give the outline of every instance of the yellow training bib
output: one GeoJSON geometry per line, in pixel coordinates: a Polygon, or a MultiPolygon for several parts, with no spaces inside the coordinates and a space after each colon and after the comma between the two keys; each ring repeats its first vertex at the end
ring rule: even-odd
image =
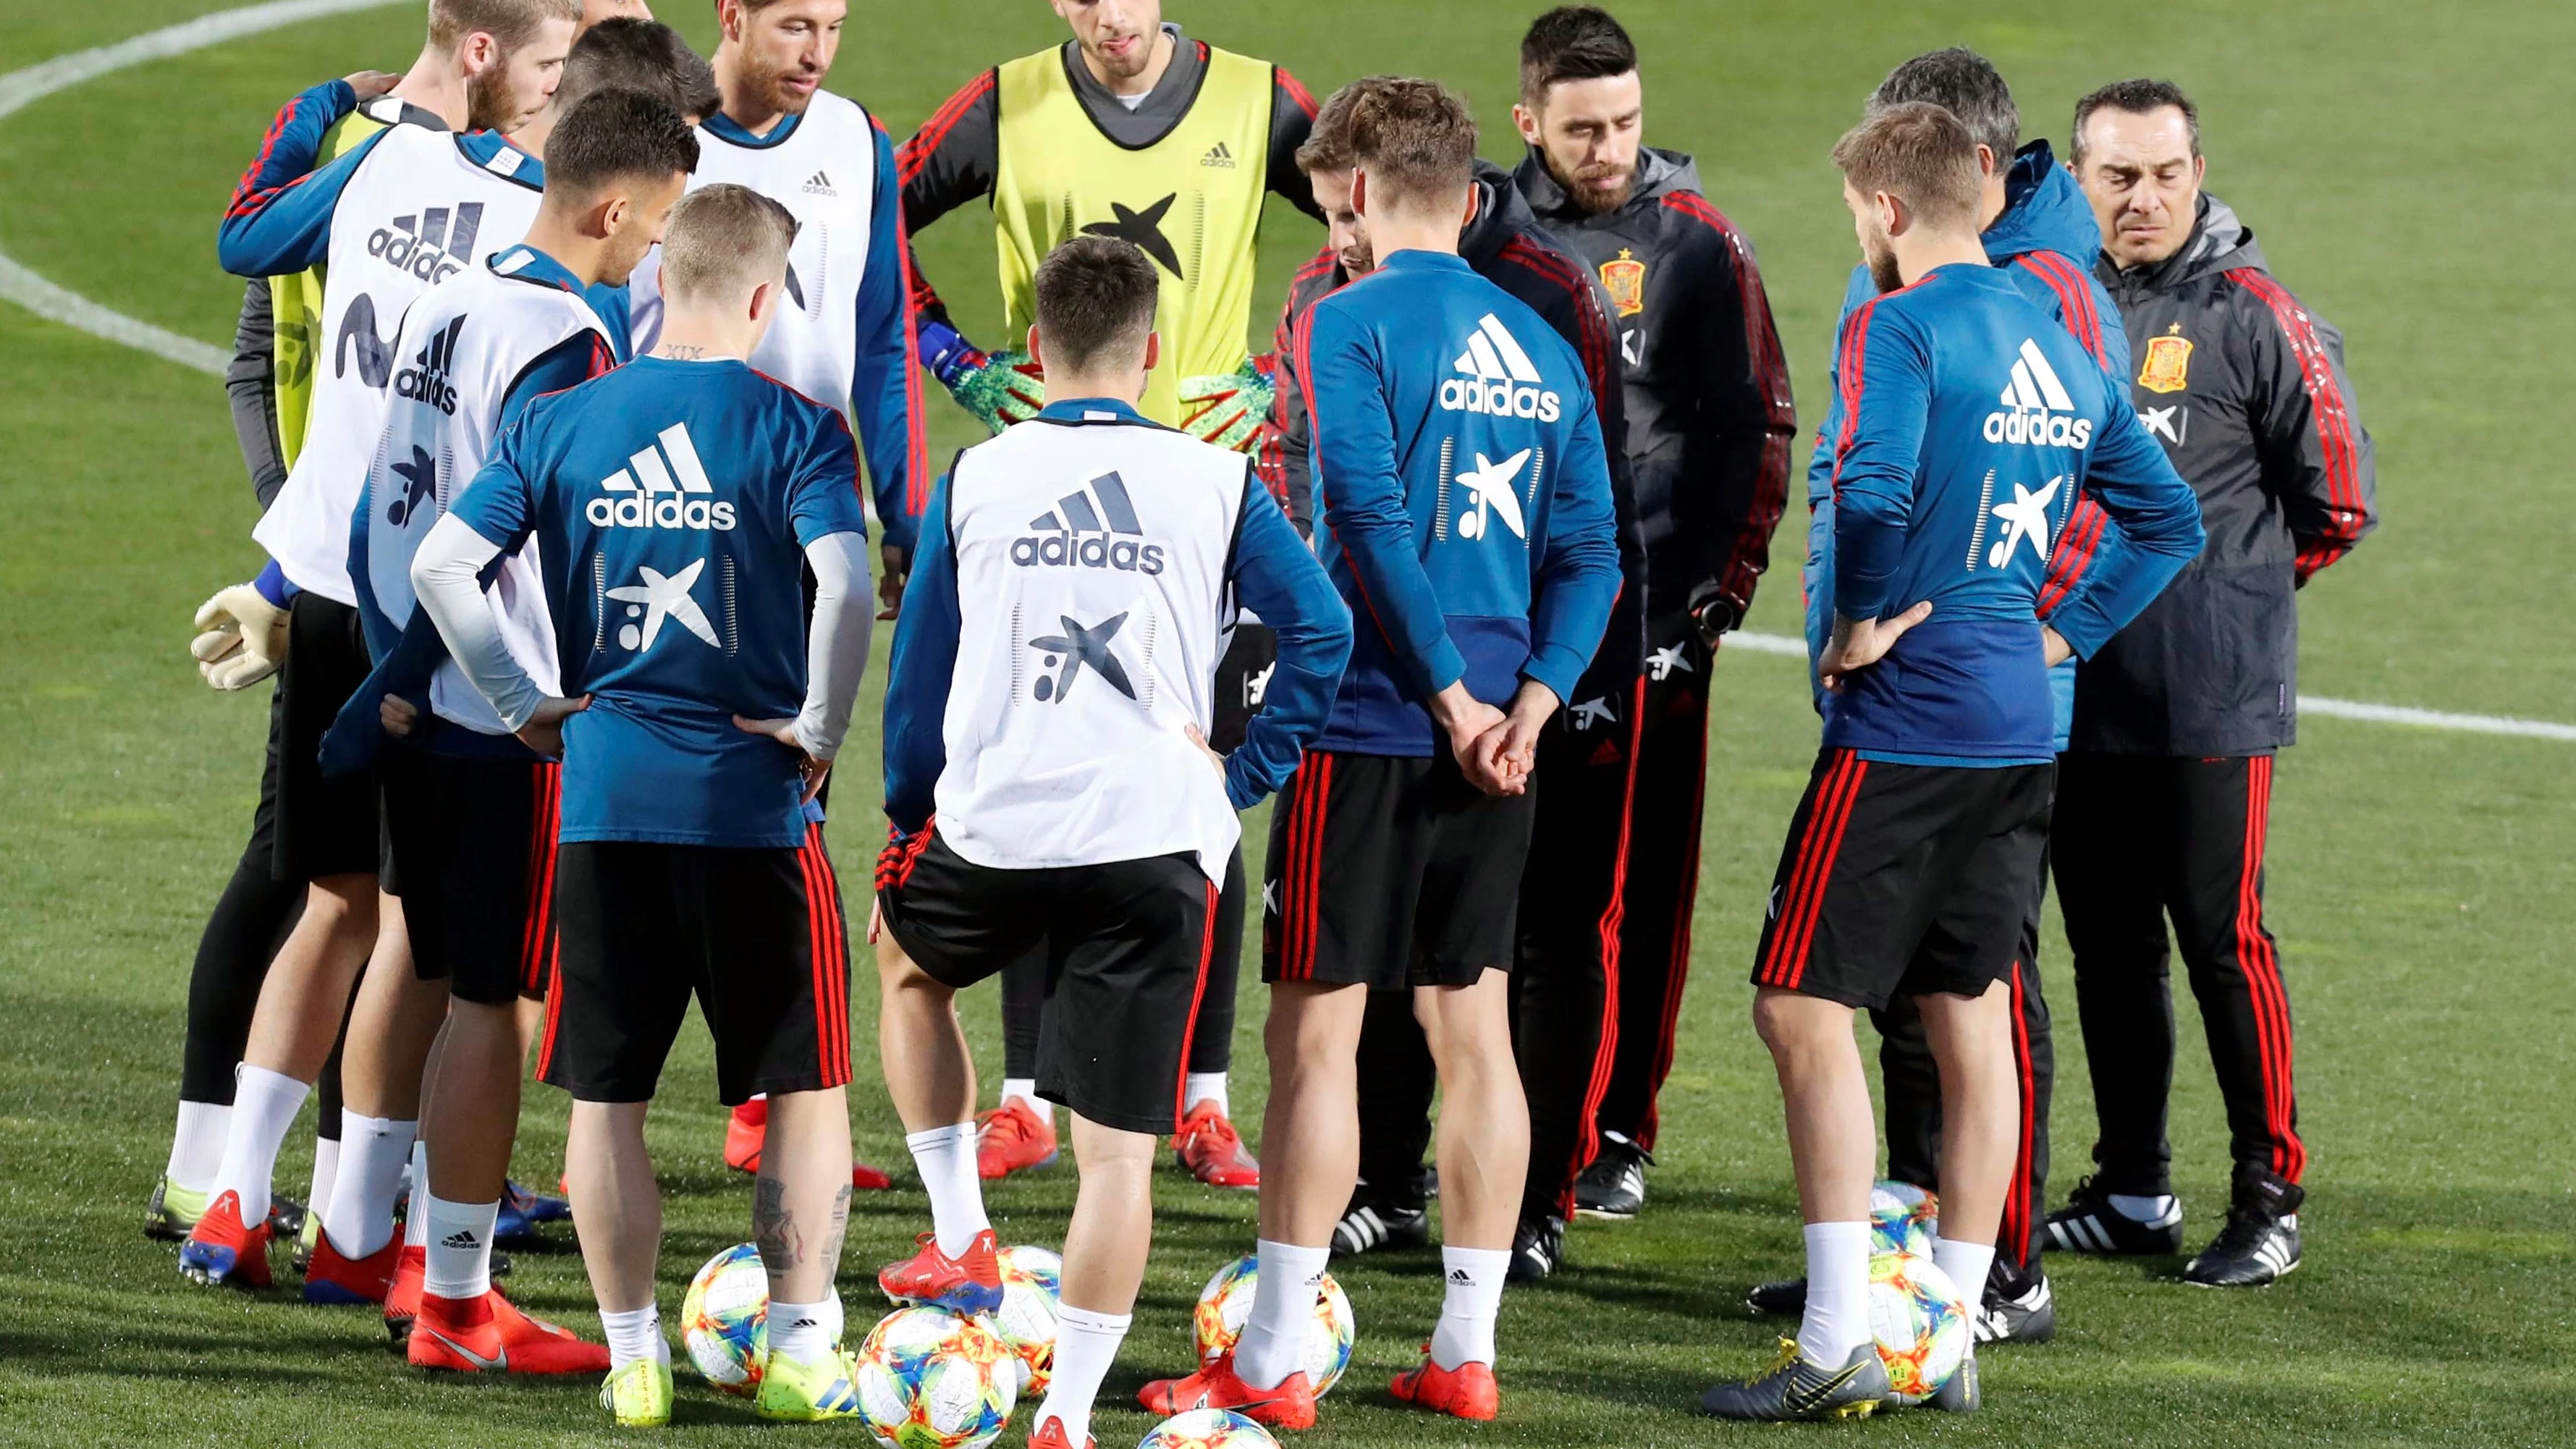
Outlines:
{"type": "Polygon", "coordinates": [[[1108,138],[1091,119],[1067,75],[1062,51],[1054,48],[998,68],[999,157],[993,200],[1007,329],[1003,345],[1019,347],[1034,317],[1034,270],[1049,249],[1079,233],[1108,234],[1134,242],[1154,260],[1162,277],[1157,322],[1162,351],[1140,409],[1146,417],[1170,427],[1179,425],[1178,384],[1183,377],[1230,373],[1244,362],[1255,277],[1257,236],[1266,187],[1274,69],[1269,64],[1210,47],[1200,90],[1182,122],[1153,146],[1132,150],[1108,138]]]}
{"type": "MultiPolygon", "coordinates": [[[[310,416],[314,360],[322,346],[314,336],[323,307],[325,267],[319,263],[303,272],[270,278],[273,331],[273,387],[282,460],[290,469],[302,448],[310,416]]],[[[313,167],[318,171],[387,126],[360,109],[344,117],[325,132],[313,167]]]]}

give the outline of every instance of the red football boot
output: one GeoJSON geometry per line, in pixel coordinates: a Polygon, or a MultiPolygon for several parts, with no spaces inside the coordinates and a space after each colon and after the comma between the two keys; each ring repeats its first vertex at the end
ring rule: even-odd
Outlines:
{"type": "Polygon", "coordinates": [[[952,1258],[938,1247],[935,1234],[925,1233],[916,1238],[919,1250],[912,1258],[888,1266],[880,1273],[880,1288],[895,1302],[940,1307],[965,1317],[998,1311],[1003,1300],[996,1233],[989,1228],[977,1234],[964,1255],[952,1258]]]}
{"type": "Polygon", "coordinates": [[[769,1104],[765,1097],[747,1101],[731,1110],[725,1134],[724,1159],[730,1169],[757,1174],[767,1126],[769,1104]]]}
{"type": "Polygon", "coordinates": [[[890,1175],[882,1169],[853,1160],[852,1185],[855,1190],[866,1191],[888,1190],[892,1188],[893,1181],[890,1175]]]}
{"type": "Polygon", "coordinates": [[[244,1225],[238,1193],[228,1190],[213,1200],[191,1229],[179,1252],[179,1270],[183,1277],[202,1284],[265,1288],[272,1286],[267,1253],[273,1232],[265,1217],[255,1228],[244,1225]]]}
{"type": "Polygon", "coordinates": [[[1151,1381],[1139,1392],[1139,1403],[1148,1411],[1165,1418],[1197,1408],[1220,1408],[1239,1413],[1267,1427],[1294,1430],[1312,1429],[1317,1421],[1316,1399],[1308,1376],[1300,1370],[1272,1389],[1258,1389],[1244,1383],[1235,1373],[1231,1349],[1186,1378],[1151,1381]]]}
{"type": "Polygon", "coordinates": [[[425,1269],[425,1247],[405,1245],[401,1248],[394,1273],[383,1301],[383,1316],[391,1347],[398,1353],[406,1349],[424,1291],[425,1269]]]}
{"type": "Polygon", "coordinates": [[[1490,1363],[1469,1360],[1453,1370],[1440,1368],[1429,1356],[1427,1348],[1421,1365],[1394,1377],[1389,1390],[1398,1401],[1472,1421],[1492,1421],[1499,1413],[1499,1389],[1490,1363]]]}
{"type": "Polygon", "coordinates": [[[386,1301],[402,1255],[402,1239],[398,1230],[379,1250],[363,1259],[350,1259],[341,1254],[326,1231],[318,1234],[306,1271],[302,1294],[307,1303],[334,1305],[381,1305],[386,1301]]]}
{"type": "Polygon", "coordinates": [[[1175,1150],[1180,1163],[1201,1183],[1224,1189],[1257,1189],[1260,1184],[1260,1165],[1243,1144],[1233,1124],[1214,1099],[1204,1099],[1192,1106],[1175,1136],[1175,1150]]]}
{"type": "Polygon", "coordinates": [[[407,1359],[415,1366],[436,1371],[533,1375],[606,1374],[611,1361],[608,1349],[522,1312],[497,1290],[488,1290],[477,1299],[450,1299],[423,1293],[408,1345],[407,1359]]]}
{"type": "Polygon", "coordinates": [[[1060,1159],[1059,1139],[1049,1114],[1042,1114],[1020,1099],[1011,1098],[998,1107],[978,1115],[977,1159],[979,1178],[996,1181],[1014,1172],[1050,1166],[1060,1159]]]}
{"type": "MultiPolygon", "coordinates": [[[[1050,1417],[1032,1433],[1028,1441],[1028,1449],[1074,1449],[1060,1418],[1050,1417]]],[[[1082,1449],[1097,1449],[1097,1438],[1086,1437],[1082,1449]]]]}

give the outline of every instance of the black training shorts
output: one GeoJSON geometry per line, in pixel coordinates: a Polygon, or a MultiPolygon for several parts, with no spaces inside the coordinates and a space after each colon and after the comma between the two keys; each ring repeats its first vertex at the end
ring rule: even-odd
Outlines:
{"type": "Polygon", "coordinates": [[[544,1022],[537,1075],[586,1102],[641,1102],[651,1098],[694,994],[714,1039],[719,1097],[729,1107],[759,1096],[841,1087],[851,1080],[847,937],[839,892],[818,825],[798,848],[728,848],[620,841],[564,843],[557,858],[555,900],[560,945],[544,1022]]]}
{"type": "Polygon", "coordinates": [[[1537,783],[1520,796],[1489,796],[1474,788],[1444,746],[1430,759],[1309,751],[1274,805],[1265,875],[1263,961],[1264,981],[1363,984],[1383,989],[1473,985],[1487,969],[1509,970],[1514,961],[1520,881],[1532,839],[1537,783]]]}
{"type": "Polygon", "coordinates": [[[378,762],[386,832],[418,978],[447,980],[454,997],[481,1005],[506,1005],[519,996],[543,997],[555,953],[554,876],[560,812],[560,766],[553,762],[456,758],[396,745],[381,750],[378,762]]]}
{"type": "Polygon", "coordinates": [[[1047,1001],[1039,1047],[1037,1078],[1039,1095],[1107,1128],[1160,1135],[1174,1131],[1187,1108],[1184,1079],[1201,996],[1207,990],[1218,924],[1218,889],[1188,853],[1101,864],[1008,870],[969,863],[937,836],[934,827],[886,847],[877,867],[877,889],[885,924],[914,963],[942,985],[962,989],[992,976],[1035,950],[1046,952],[1047,1001]]]}
{"type": "Polygon", "coordinates": [[[335,876],[378,873],[382,859],[376,778],[363,773],[338,781],[325,780],[318,759],[321,739],[345,703],[367,678],[372,666],[357,610],[309,591],[296,594],[290,605],[288,650],[278,678],[283,727],[278,731],[277,816],[272,876],[281,881],[308,881],[335,876]]]}
{"type": "Polygon", "coordinates": [[[1882,1008],[1892,996],[1945,993],[1975,997],[2008,973],[2038,908],[2054,771],[2052,764],[1975,768],[1872,762],[1845,748],[1822,751],[1783,848],[1752,981],[1860,1007],[1882,1008]]]}

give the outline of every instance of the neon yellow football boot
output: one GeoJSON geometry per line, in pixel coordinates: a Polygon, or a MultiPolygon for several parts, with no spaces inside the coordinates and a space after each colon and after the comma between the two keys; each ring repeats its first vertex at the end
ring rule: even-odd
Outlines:
{"type": "Polygon", "coordinates": [[[600,1405],[611,1413],[618,1425],[628,1427],[655,1427],[667,1425],[671,1419],[674,1394],[673,1379],[669,1364],[659,1359],[637,1359],[607,1376],[599,1396],[600,1405]]]}
{"type": "Polygon", "coordinates": [[[848,1350],[836,1347],[822,1359],[809,1363],[772,1352],[765,1361],[755,1403],[756,1412],[763,1420],[805,1422],[858,1417],[860,1406],[854,1385],[855,1364],[848,1350]]]}
{"type": "Polygon", "coordinates": [[[184,1188],[166,1176],[156,1183],[146,1208],[143,1223],[144,1234],[149,1238],[172,1241],[186,1240],[208,1205],[209,1193],[184,1188]]]}

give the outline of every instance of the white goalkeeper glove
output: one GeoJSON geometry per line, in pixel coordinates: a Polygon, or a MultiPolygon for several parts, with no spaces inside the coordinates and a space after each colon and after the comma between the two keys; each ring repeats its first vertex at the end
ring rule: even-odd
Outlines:
{"type": "Polygon", "coordinates": [[[282,666],[288,643],[288,612],[270,603],[253,584],[241,583],[219,591],[197,610],[193,621],[200,632],[191,642],[191,652],[205,681],[216,690],[233,691],[246,688],[276,673],[282,666]]]}

